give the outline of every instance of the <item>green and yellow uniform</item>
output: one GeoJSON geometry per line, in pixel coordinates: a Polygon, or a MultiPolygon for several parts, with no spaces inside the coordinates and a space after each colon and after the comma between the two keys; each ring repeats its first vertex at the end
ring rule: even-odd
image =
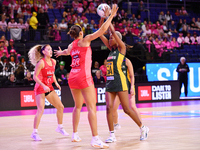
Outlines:
{"type": "Polygon", "coordinates": [[[122,71],[124,65],[127,71],[125,56],[118,51],[118,49],[112,49],[109,54],[108,58],[107,59],[107,73],[106,90],[108,92],[117,92],[124,91],[128,90],[128,80],[126,74],[122,71]]]}

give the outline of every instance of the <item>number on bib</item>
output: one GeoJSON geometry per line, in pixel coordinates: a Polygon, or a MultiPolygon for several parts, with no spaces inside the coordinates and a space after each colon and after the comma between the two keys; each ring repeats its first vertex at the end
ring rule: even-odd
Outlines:
{"type": "Polygon", "coordinates": [[[113,62],[107,62],[107,76],[113,76],[114,74],[113,66],[113,62]]]}

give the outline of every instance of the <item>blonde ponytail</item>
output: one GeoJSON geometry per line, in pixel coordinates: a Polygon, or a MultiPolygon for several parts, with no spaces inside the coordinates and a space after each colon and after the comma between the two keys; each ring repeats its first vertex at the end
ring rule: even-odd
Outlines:
{"type": "Polygon", "coordinates": [[[37,63],[39,60],[40,62],[41,57],[42,59],[43,57],[41,53],[41,51],[42,45],[37,45],[33,47],[29,50],[28,55],[30,61],[35,67],[37,63]]]}

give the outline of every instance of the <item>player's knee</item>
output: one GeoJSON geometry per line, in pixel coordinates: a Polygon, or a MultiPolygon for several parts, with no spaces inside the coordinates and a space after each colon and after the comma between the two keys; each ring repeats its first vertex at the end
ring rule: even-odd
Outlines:
{"type": "Polygon", "coordinates": [[[64,105],[62,103],[57,109],[61,111],[64,111],[64,105]]]}
{"type": "Polygon", "coordinates": [[[128,116],[130,113],[130,108],[128,107],[123,107],[124,114],[125,112],[128,116]]]}
{"type": "Polygon", "coordinates": [[[44,108],[40,108],[42,109],[37,109],[37,113],[38,115],[42,115],[44,112],[44,108]]]}
{"type": "Polygon", "coordinates": [[[106,110],[107,114],[112,113],[113,109],[113,106],[109,105],[107,105],[106,108],[107,112],[106,110]]]}

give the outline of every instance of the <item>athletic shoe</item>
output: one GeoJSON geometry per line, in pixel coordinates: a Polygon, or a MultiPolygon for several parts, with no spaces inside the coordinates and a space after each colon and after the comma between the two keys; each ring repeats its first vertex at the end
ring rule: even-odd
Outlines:
{"type": "Polygon", "coordinates": [[[91,146],[97,148],[105,148],[103,149],[109,148],[109,145],[108,145],[100,140],[99,138],[97,139],[93,138],[91,142],[91,146]]]}
{"type": "Polygon", "coordinates": [[[78,133],[73,133],[71,140],[73,142],[80,142],[82,140],[79,136],[78,133]]]}
{"type": "Polygon", "coordinates": [[[33,133],[32,132],[31,137],[34,141],[42,141],[42,140],[37,133],[33,133]]]}
{"type": "Polygon", "coordinates": [[[56,130],[56,132],[60,133],[65,136],[69,136],[69,135],[63,128],[57,127],[56,130]]]}
{"type": "Polygon", "coordinates": [[[118,130],[122,128],[121,127],[118,123],[116,124],[114,124],[114,130],[118,130]]]}
{"type": "Polygon", "coordinates": [[[112,143],[117,141],[115,137],[110,136],[109,138],[104,141],[107,143],[112,143]]]}
{"type": "Polygon", "coordinates": [[[146,140],[148,137],[149,128],[145,126],[143,126],[140,130],[141,133],[140,138],[141,142],[143,140],[146,140]]]}

